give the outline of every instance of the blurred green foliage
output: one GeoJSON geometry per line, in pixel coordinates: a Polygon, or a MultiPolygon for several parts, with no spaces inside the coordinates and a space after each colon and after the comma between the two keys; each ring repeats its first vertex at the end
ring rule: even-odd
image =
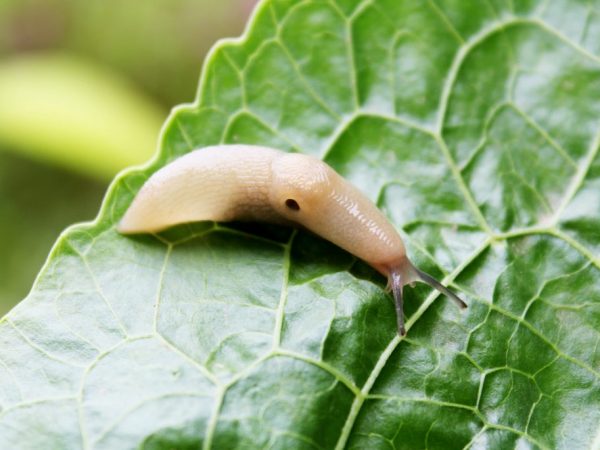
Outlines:
{"type": "Polygon", "coordinates": [[[153,152],[162,120],[173,105],[193,100],[204,54],[218,38],[239,35],[255,0],[154,0],[150,2],[123,2],[119,0],[0,0],[0,186],[0,316],[25,296],[60,230],[74,222],[94,219],[107,183],[120,168],[148,159],[153,152]]]}
{"type": "Polygon", "coordinates": [[[119,0],[0,0],[0,54],[37,50],[62,49],[93,59],[127,75],[137,85],[168,108],[183,102],[191,102],[197,87],[197,80],[204,55],[217,38],[239,35],[253,4],[254,0],[159,0],[127,2],[119,0]]]}
{"type": "Polygon", "coordinates": [[[53,168],[10,153],[0,153],[0,243],[1,247],[0,270],[0,313],[10,307],[12,303],[25,296],[56,237],[67,224],[94,216],[97,210],[105,189],[104,183],[91,181],[84,177],[63,169],[53,168]]]}
{"type": "Polygon", "coordinates": [[[107,71],[103,67],[72,56],[46,52],[42,54],[14,57],[0,64],[0,141],[36,159],[52,162],[98,179],[110,180],[121,168],[144,162],[151,156],[164,116],[160,108],[152,101],[111,71],[107,71]]]}

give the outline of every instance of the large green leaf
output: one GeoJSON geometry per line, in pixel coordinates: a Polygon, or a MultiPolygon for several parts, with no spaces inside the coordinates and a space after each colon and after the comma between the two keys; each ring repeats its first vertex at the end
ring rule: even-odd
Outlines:
{"type": "Polygon", "coordinates": [[[148,168],[125,173],[113,184],[96,223],[71,227],[59,240],[29,297],[1,322],[0,448],[9,448],[437,448],[594,448],[600,444],[600,156],[600,8],[597,1],[517,1],[274,0],[261,3],[243,40],[218,44],[205,65],[198,102],[175,110],[164,130],[159,155],[148,168]],[[197,224],[178,228],[160,236],[121,237],[113,228],[145,179],[158,168],[191,149],[221,142],[255,143],[319,155],[376,201],[406,238],[412,260],[461,291],[471,307],[463,313],[423,285],[407,290],[408,337],[396,336],[393,302],[384,289],[385,281],[360,261],[310,234],[261,225],[197,224]]]}

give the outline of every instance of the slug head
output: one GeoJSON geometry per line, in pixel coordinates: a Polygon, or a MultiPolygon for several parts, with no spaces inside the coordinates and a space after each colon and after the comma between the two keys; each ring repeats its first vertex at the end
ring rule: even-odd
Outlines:
{"type": "Polygon", "coordinates": [[[269,197],[272,206],[275,211],[287,220],[301,224],[310,229],[315,215],[321,214],[319,210],[328,196],[330,184],[330,175],[331,169],[321,161],[313,157],[300,154],[286,154],[272,161],[272,182],[269,197]]]}
{"type": "Polygon", "coordinates": [[[413,285],[415,281],[419,281],[429,285],[454,301],[459,308],[463,309],[467,307],[463,300],[433,277],[417,268],[405,257],[399,264],[389,269],[388,280],[388,285],[392,292],[395,302],[398,334],[402,336],[406,334],[404,313],[403,310],[403,288],[406,284],[413,285]]]}
{"type": "Polygon", "coordinates": [[[269,198],[272,207],[278,215],[291,222],[299,224],[366,261],[383,274],[388,275],[388,284],[393,293],[396,307],[398,333],[404,336],[406,332],[403,308],[403,287],[407,284],[411,285],[416,281],[424,282],[449,297],[462,309],[467,305],[457,296],[434,278],[418,269],[408,260],[403,243],[397,233],[377,208],[368,200],[361,200],[361,194],[354,188],[347,184],[328,166],[316,158],[299,154],[285,154],[275,159],[272,164],[272,177],[269,198]],[[377,224],[379,233],[372,233],[373,224],[377,224]],[[354,208],[363,213],[354,215],[354,208]]]}

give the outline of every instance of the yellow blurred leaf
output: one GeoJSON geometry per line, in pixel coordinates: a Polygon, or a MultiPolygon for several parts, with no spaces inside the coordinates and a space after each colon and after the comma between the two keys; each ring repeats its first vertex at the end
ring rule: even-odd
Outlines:
{"type": "Polygon", "coordinates": [[[159,131],[165,115],[158,105],[119,76],[106,68],[64,53],[46,53],[18,57],[0,62],[0,147],[7,147],[26,154],[35,159],[47,161],[99,179],[109,179],[122,168],[147,160],[154,152],[159,131]]]}

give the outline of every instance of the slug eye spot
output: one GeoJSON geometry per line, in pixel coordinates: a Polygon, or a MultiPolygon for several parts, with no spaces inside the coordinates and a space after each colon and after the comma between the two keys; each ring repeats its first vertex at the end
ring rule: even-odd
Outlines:
{"type": "Polygon", "coordinates": [[[300,207],[297,201],[293,199],[287,199],[285,202],[285,206],[289,209],[295,211],[299,211],[300,209],[300,207]]]}

